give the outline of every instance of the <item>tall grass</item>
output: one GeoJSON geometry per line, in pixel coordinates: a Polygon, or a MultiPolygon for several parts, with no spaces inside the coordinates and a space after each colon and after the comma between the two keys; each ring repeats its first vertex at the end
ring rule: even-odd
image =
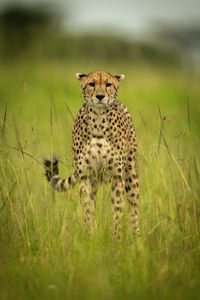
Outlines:
{"type": "Polygon", "coordinates": [[[170,299],[198,299],[200,294],[200,247],[199,240],[200,218],[199,143],[199,103],[200,91],[198,75],[189,76],[184,70],[163,69],[146,67],[118,65],[99,66],[44,63],[23,63],[19,65],[1,65],[0,110],[1,138],[0,171],[0,299],[170,299]],[[138,140],[138,160],[141,190],[140,203],[140,217],[141,237],[133,238],[130,231],[128,206],[124,208],[123,231],[123,239],[121,243],[112,242],[112,219],[109,186],[99,187],[97,198],[97,227],[91,236],[85,234],[83,227],[83,217],[77,186],[66,194],[54,193],[44,178],[43,158],[55,152],[60,160],[61,176],[66,177],[74,171],[71,150],[71,134],[73,119],[82,103],[79,84],[74,77],[75,72],[86,72],[95,69],[108,69],[114,73],[126,73],[126,79],[122,84],[119,98],[128,108],[132,115],[135,124],[138,140]]]}

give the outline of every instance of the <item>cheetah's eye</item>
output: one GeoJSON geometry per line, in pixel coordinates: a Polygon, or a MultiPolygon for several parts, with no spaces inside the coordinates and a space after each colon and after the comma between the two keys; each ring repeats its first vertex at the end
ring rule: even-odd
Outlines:
{"type": "Polygon", "coordinates": [[[106,83],[106,87],[110,87],[112,84],[113,83],[106,83]]]}
{"type": "Polygon", "coordinates": [[[95,84],[94,82],[90,82],[89,84],[92,88],[93,86],[94,88],[95,84]]]}

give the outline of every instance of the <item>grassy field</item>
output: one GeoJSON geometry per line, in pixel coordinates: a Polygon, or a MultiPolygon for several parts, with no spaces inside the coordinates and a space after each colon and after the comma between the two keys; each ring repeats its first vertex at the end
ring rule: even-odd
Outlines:
{"type": "Polygon", "coordinates": [[[200,174],[199,146],[200,112],[200,76],[183,68],[176,69],[167,69],[149,66],[76,64],[62,62],[42,63],[29,61],[16,64],[1,64],[0,83],[0,254],[0,299],[164,299],[199,299],[200,295],[200,174]],[[71,151],[71,134],[73,123],[71,114],[75,116],[83,102],[80,91],[80,84],[75,78],[75,72],[88,72],[94,69],[103,69],[115,74],[124,73],[126,78],[121,87],[118,99],[126,105],[131,113],[135,124],[138,142],[138,161],[141,191],[140,202],[140,216],[141,238],[131,238],[128,217],[128,209],[124,208],[123,231],[123,239],[121,243],[112,242],[112,219],[110,197],[110,189],[106,186],[99,187],[97,201],[97,228],[92,236],[86,235],[83,229],[82,209],[79,200],[78,186],[66,194],[53,193],[45,178],[42,164],[43,158],[53,153],[61,159],[60,170],[62,177],[70,175],[74,169],[71,151]]]}

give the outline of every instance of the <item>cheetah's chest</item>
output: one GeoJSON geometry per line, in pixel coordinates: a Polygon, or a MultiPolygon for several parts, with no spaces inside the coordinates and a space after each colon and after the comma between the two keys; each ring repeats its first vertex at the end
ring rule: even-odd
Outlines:
{"type": "Polygon", "coordinates": [[[92,138],[92,139],[88,145],[87,148],[87,153],[89,153],[89,158],[92,162],[93,165],[98,166],[106,166],[108,155],[111,151],[111,146],[109,142],[104,138],[92,138]]]}

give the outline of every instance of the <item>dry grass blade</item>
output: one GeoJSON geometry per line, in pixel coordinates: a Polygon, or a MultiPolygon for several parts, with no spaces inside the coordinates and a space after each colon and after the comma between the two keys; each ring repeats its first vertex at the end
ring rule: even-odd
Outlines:
{"type": "Polygon", "coordinates": [[[175,189],[175,185],[174,183],[172,173],[170,168],[171,183],[172,181],[173,192],[176,203],[176,207],[178,220],[179,227],[181,232],[183,231],[182,224],[181,225],[181,220],[179,208],[179,204],[177,200],[176,190],[175,189]]]}
{"type": "Polygon", "coordinates": [[[52,111],[52,107],[53,97],[51,93],[50,98],[50,126],[51,138],[53,135],[53,122],[52,111]]]}
{"type": "Polygon", "coordinates": [[[161,136],[164,142],[166,148],[169,155],[172,156],[171,151],[170,153],[169,147],[164,136],[162,132],[161,131],[161,136]]]}
{"type": "Polygon", "coordinates": [[[139,109],[137,107],[137,111],[141,119],[143,124],[144,124],[145,129],[147,129],[147,125],[139,109]]]}
{"type": "Polygon", "coordinates": [[[172,153],[170,153],[170,155],[174,161],[177,166],[178,169],[185,184],[189,192],[191,191],[188,183],[180,166],[178,162],[172,153]]]}
{"type": "Polygon", "coordinates": [[[6,121],[7,113],[7,105],[6,103],[4,114],[3,124],[2,133],[2,141],[3,143],[5,132],[6,121]]]}
{"type": "Polygon", "coordinates": [[[157,150],[159,153],[161,141],[163,128],[163,120],[160,108],[159,103],[158,105],[160,120],[160,133],[159,135],[158,146],[157,150]]]}
{"type": "Polygon", "coordinates": [[[159,114],[161,123],[160,127],[160,131],[158,145],[158,153],[160,148],[161,143],[161,139],[163,139],[164,144],[167,150],[169,155],[171,156],[171,151],[170,153],[169,147],[163,134],[164,120],[165,119],[162,115],[161,110],[159,105],[158,103],[159,114]]]}
{"type": "Polygon", "coordinates": [[[166,140],[163,134],[163,122],[164,120],[162,116],[159,104],[158,104],[160,119],[161,121],[160,132],[158,146],[158,152],[160,147],[161,141],[162,138],[164,143],[164,144],[167,151],[169,155],[173,160],[177,166],[181,175],[182,178],[189,192],[190,192],[190,188],[188,183],[179,164],[174,156],[171,152],[168,145],[166,140]]]}
{"type": "Polygon", "coordinates": [[[24,152],[20,141],[19,134],[16,122],[14,115],[13,118],[15,130],[16,137],[18,145],[19,145],[20,151],[22,155],[22,156],[24,160],[24,152]]]}
{"type": "Polygon", "coordinates": [[[21,148],[19,149],[13,146],[7,145],[7,147],[8,147],[22,153],[22,154],[27,156],[38,162],[40,165],[43,165],[42,161],[41,163],[40,160],[36,158],[32,155],[22,150],[24,149],[21,148]]]}
{"type": "Polygon", "coordinates": [[[55,103],[52,95],[52,101],[54,116],[57,123],[58,121],[58,120],[56,108],[55,103]]]}
{"type": "Polygon", "coordinates": [[[145,121],[139,109],[137,109],[137,111],[144,125],[145,129],[147,129],[147,126],[145,121]]]}
{"type": "Polygon", "coordinates": [[[9,198],[11,194],[14,189],[14,188],[16,185],[17,181],[15,181],[8,195],[8,196],[2,206],[0,210],[1,212],[5,206],[7,201],[9,198]]]}
{"type": "Polygon", "coordinates": [[[73,121],[75,121],[75,119],[69,107],[65,101],[64,103],[65,105],[67,110],[73,121]]]}
{"type": "Polygon", "coordinates": [[[199,186],[199,173],[198,169],[195,155],[194,156],[194,170],[195,168],[196,179],[199,186]]]}
{"type": "Polygon", "coordinates": [[[188,96],[187,98],[187,111],[188,123],[189,131],[191,131],[191,125],[190,118],[190,114],[189,101],[188,96]]]}

